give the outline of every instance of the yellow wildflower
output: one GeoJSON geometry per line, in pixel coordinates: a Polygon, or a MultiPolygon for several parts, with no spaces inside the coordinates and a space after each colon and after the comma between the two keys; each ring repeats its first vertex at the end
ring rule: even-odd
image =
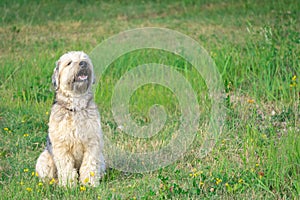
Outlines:
{"type": "Polygon", "coordinates": [[[224,186],[229,187],[229,184],[227,183],[224,184],[226,185],[224,186]]]}
{"type": "Polygon", "coordinates": [[[4,129],[4,131],[8,131],[9,130],[6,126],[4,129]]]}
{"type": "Polygon", "coordinates": [[[292,87],[296,87],[297,86],[296,82],[292,82],[294,83],[290,84],[291,89],[292,87]]]}
{"type": "Polygon", "coordinates": [[[44,114],[49,115],[49,112],[48,111],[44,114]]]}
{"type": "Polygon", "coordinates": [[[248,101],[247,102],[251,104],[255,102],[253,99],[248,99],[248,101]]]}
{"type": "Polygon", "coordinates": [[[26,168],[22,171],[27,172],[30,170],[27,168],[26,168]]]}
{"type": "Polygon", "coordinates": [[[216,183],[217,185],[221,183],[223,181],[221,179],[217,178],[216,179],[216,183]]]}
{"type": "Polygon", "coordinates": [[[28,187],[25,189],[29,192],[32,192],[32,188],[28,187]]]}
{"type": "Polygon", "coordinates": [[[89,181],[89,178],[85,178],[83,182],[86,183],[90,182],[89,181]]]}
{"type": "Polygon", "coordinates": [[[39,181],[38,186],[43,186],[43,184],[44,183],[40,182],[39,181]]]}
{"type": "Polygon", "coordinates": [[[80,191],[86,191],[86,187],[84,186],[80,186],[80,191]]]}
{"type": "Polygon", "coordinates": [[[238,179],[240,180],[237,182],[242,183],[244,182],[243,179],[238,179]]]}
{"type": "Polygon", "coordinates": [[[49,183],[51,185],[55,183],[55,179],[53,177],[49,183]]]}
{"type": "Polygon", "coordinates": [[[22,181],[21,180],[20,185],[24,185],[24,182],[22,181]]]}
{"type": "Polygon", "coordinates": [[[27,137],[30,135],[27,133],[26,133],[22,136],[27,137]]]}
{"type": "Polygon", "coordinates": [[[202,171],[198,171],[197,173],[195,169],[192,169],[192,173],[189,174],[190,177],[196,177],[202,174],[204,172],[202,171]]]}
{"type": "Polygon", "coordinates": [[[204,185],[204,182],[200,181],[199,185],[202,186],[204,185]]]}
{"type": "Polygon", "coordinates": [[[95,173],[94,172],[90,172],[90,176],[93,177],[95,176],[95,173]]]}
{"type": "Polygon", "coordinates": [[[294,81],[298,78],[297,77],[295,74],[292,78],[292,81],[294,81]]]}

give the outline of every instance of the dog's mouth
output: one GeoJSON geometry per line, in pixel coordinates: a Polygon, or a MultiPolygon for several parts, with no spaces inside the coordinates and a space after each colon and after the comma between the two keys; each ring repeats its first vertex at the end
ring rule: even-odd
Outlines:
{"type": "Polygon", "coordinates": [[[77,74],[75,78],[75,81],[78,82],[83,82],[88,80],[89,75],[88,70],[80,70],[77,74]]]}

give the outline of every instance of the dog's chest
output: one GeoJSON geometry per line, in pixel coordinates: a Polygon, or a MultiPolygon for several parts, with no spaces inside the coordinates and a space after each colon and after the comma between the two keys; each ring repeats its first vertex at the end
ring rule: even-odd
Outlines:
{"type": "Polygon", "coordinates": [[[78,112],[70,112],[66,113],[62,116],[55,117],[59,120],[54,124],[49,123],[49,132],[51,139],[58,140],[71,148],[75,151],[81,150],[93,140],[97,139],[99,134],[99,130],[101,130],[100,124],[100,120],[95,116],[93,114],[86,111],[82,111],[78,112]]]}

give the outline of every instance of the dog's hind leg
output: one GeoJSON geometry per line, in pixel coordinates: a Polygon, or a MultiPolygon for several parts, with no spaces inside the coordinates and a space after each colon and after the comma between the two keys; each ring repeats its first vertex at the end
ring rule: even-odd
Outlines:
{"type": "Polygon", "coordinates": [[[49,152],[48,150],[44,150],[44,152],[42,152],[37,161],[36,167],[36,171],[39,177],[44,180],[44,179],[48,179],[50,180],[54,178],[57,178],[57,170],[52,156],[49,152]]]}

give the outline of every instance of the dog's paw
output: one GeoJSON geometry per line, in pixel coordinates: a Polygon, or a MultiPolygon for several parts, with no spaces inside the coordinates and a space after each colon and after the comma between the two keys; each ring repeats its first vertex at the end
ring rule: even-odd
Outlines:
{"type": "Polygon", "coordinates": [[[58,180],[58,184],[61,186],[68,187],[72,187],[76,186],[77,180],[78,174],[77,176],[77,171],[74,169],[71,174],[64,174],[60,176],[59,176],[58,180]]]}

